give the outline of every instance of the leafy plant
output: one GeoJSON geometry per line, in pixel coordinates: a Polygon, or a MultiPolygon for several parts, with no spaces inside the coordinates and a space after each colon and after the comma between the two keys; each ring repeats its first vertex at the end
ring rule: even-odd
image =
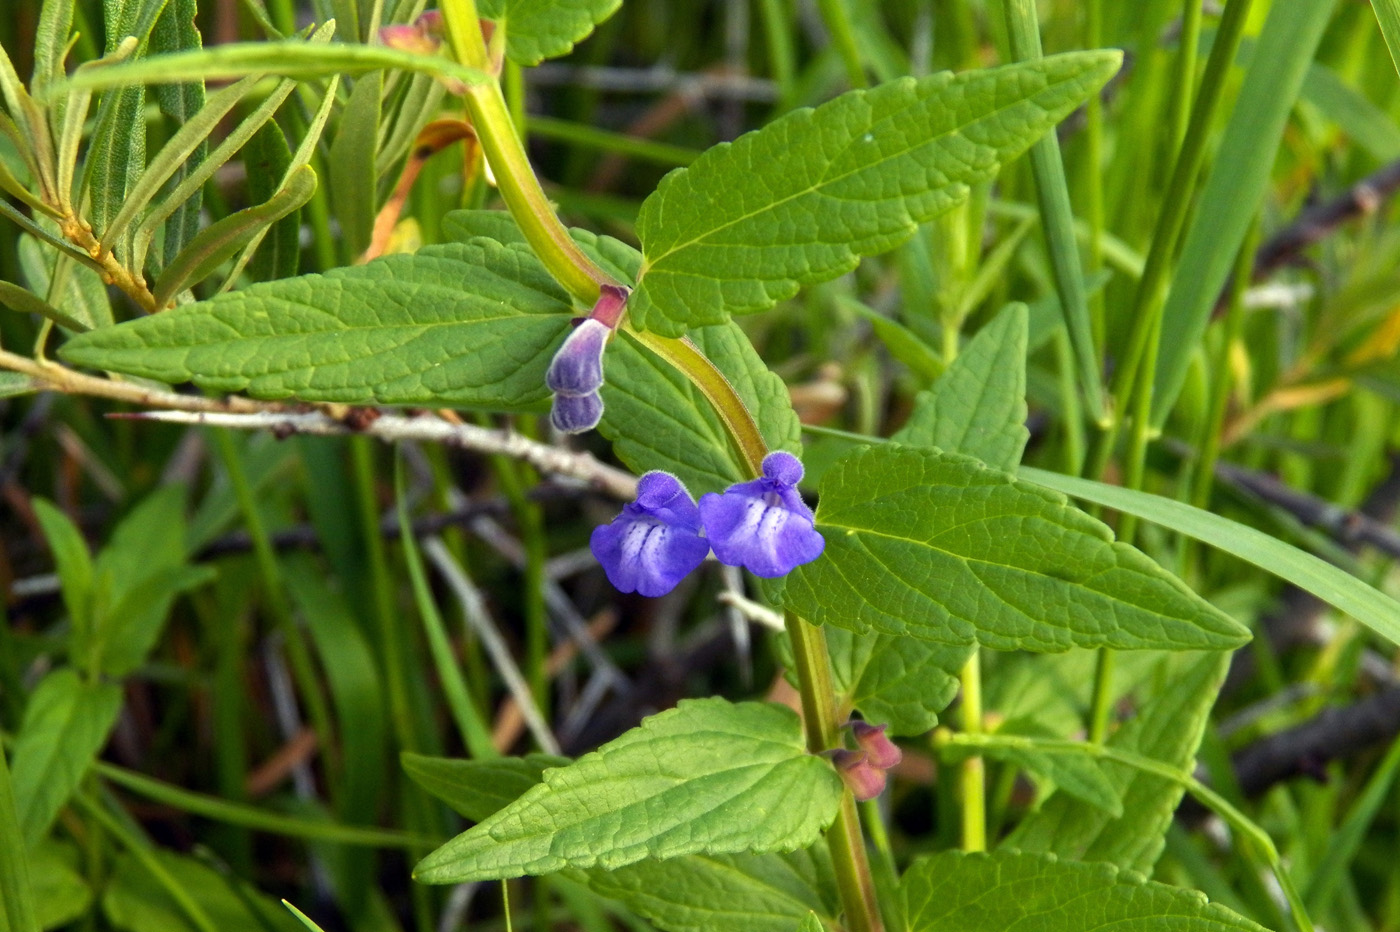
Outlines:
{"type": "MultiPolygon", "coordinates": [[[[1334,860],[1357,860],[1400,759],[1389,754],[1324,853],[1289,806],[1250,812],[1209,723],[1231,656],[1266,627],[1264,576],[1236,583],[1240,559],[1274,573],[1395,643],[1400,610],[1383,573],[1292,525],[1271,534],[1208,511],[1223,449],[1236,441],[1328,489],[1304,448],[1336,441],[1308,406],[1346,397],[1372,454],[1395,442],[1394,393],[1357,387],[1388,376],[1398,347],[1393,276],[1322,309],[1315,334],[1244,315],[1271,163],[1300,94],[1350,101],[1347,83],[1318,77],[1333,22],[1360,72],[1373,29],[1329,4],[1268,6],[1257,40],[1246,42],[1251,0],[1229,0],[1197,82],[1202,6],[1191,2],[1163,42],[1166,3],[1114,25],[1139,46],[1127,78],[1095,0],[1077,50],[1044,56],[1035,3],[919,5],[913,13],[827,0],[807,12],[834,42],[798,81],[783,0],[758,4],[780,107],[757,128],[701,151],[602,135],[617,150],[678,164],[603,232],[566,226],[551,194],[606,215],[607,204],[542,184],[526,153],[523,69],[606,39],[618,0],[313,4],[315,25],[298,31],[292,4],[246,5],[263,39],[204,47],[194,1],[104,3],[102,52],[81,36],[88,4],[43,0],[28,82],[0,48],[0,184],[22,280],[0,284],[33,353],[0,350],[6,396],[53,391],[138,405],[112,446],[146,443],[159,422],[194,425],[219,467],[188,518],[186,488],[169,484],[129,511],[94,558],[72,509],[27,496],[55,567],[65,620],[41,636],[0,642],[10,761],[0,755],[0,928],[23,932],[79,921],[125,929],[316,928],[257,891],[250,828],[307,839],[351,928],[396,929],[386,876],[411,873],[416,926],[461,918],[427,886],[532,877],[536,926],[553,927],[552,896],[584,928],[890,930],[1102,927],[1312,930],[1314,913],[1341,928],[1367,911],[1334,860]],[[709,605],[717,574],[740,631],[766,623],[794,705],[708,694],[640,712],[589,622],[549,571],[549,550],[589,540],[589,558],[636,613],[709,605]],[[155,652],[207,654],[192,676],[218,730],[212,795],[100,761],[124,707],[122,684],[164,676],[155,652]],[[488,454],[497,503],[461,512],[483,548],[414,525],[415,505],[456,508],[446,447],[488,454]],[[254,613],[273,624],[266,677],[284,743],[274,762],[249,774],[247,737],[270,727],[242,705],[243,652],[254,613]],[[111,796],[113,786],[222,823],[209,851],[163,851],[111,796]],[[369,437],[396,442],[397,549],[386,546],[369,437]],[[548,508],[540,473],[581,480],[614,502],[564,516],[548,508]],[[593,672],[557,729],[549,720],[550,678],[579,652],[593,672]],[[1185,794],[1232,834],[1207,854],[1172,827],[1185,794]],[[955,70],[927,73],[928,49],[894,39],[893,21],[919,36],[965,35],[955,70]],[[819,359],[862,373],[847,431],[836,420],[819,359]],[[919,780],[935,784],[935,824],[911,830],[875,800],[915,798],[919,780]],[[628,704],[626,725],[565,749],[611,689],[628,704]],[[1131,81],[1116,140],[1146,161],[1105,157],[1105,94],[1131,81]],[[273,530],[305,514],[325,559],[288,557],[273,530]],[[265,773],[292,774],[298,794],[280,814],[249,801],[265,773]],[[992,18],[999,65],[975,68],[976,9],[992,18]],[[218,535],[237,518],[253,560],[219,562],[218,535]],[[62,887],[102,909],[55,913],[41,892],[62,887]],[[248,186],[242,207],[217,182],[240,152],[248,186]],[[1057,138],[1082,112],[1086,139],[1072,167],[1057,138]],[[429,567],[461,609],[464,636],[447,627],[429,567]],[[227,427],[301,438],[301,447],[234,440],[227,427]],[[519,614],[518,644],[495,623],[490,598],[519,614]],[[1215,125],[1224,122],[1216,163],[1193,199],[1215,125]],[[453,838],[438,799],[474,825],[453,838]],[[503,758],[524,730],[540,753],[503,758]],[[854,332],[895,359],[842,346],[854,332]],[[509,701],[492,728],[486,711],[497,687],[509,701]],[[1255,430],[1291,413],[1296,435],[1255,430]],[[1239,55],[1250,61],[1237,94],[1227,78],[1239,55]],[[1127,237],[1110,237],[1106,197],[1127,237]],[[178,604],[193,626],[166,631],[178,604]],[[309,438],[352,434],[335,448],[309,438]]],[[[1309,675],[1355,677],[1371,635],[1351,623],[1309,675]]],[[[1332,487],[1348,505],[1377,479],[1374,455],[1332,487]]],[[[1281,687],[1271,646],[1248,646],[1281,687]]],[[[577,142],[598,131],[543,121],[577,142]]],[[[1377,4],[1390,49],[1396,10],[1377,4]]]]}

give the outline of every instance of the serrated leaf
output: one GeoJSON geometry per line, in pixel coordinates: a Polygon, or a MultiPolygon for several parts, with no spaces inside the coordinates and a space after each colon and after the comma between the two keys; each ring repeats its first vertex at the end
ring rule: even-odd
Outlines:
{"type": "Polygon", "coordinates": [[[1014,473],[1030,434],[1026,428],[1025,367],[1028,320],[1026,306],[1017,302],[1006,308],[971,340],[930,390],[919,393],[909,421],[890,439],[916,446],[925,446],[970,456],[1002,470],[1014,473]]]}
{"type": "Polygon", "coordinates": [[[44,835],[101,750],[121,708],[122,694],[119,685],[84,681],[69,667],[48,673],[31,695],[14,746],[12,771],[14,797],[21,830],[27,844],[33,845],[44,835]]]}
{"type": "MultiPolygon", "coordinates": [[[[937,716],[956,696],[959,686],[958,674],[972,652],[972,645],[951,645],[872,632],[860,633],[829,625],[825,633],[838,709],[838,720],[846,717],[851,709],[858,710],[867,722],[888,724],[891,736],[911,736],[926,733],[937,724],[937,716]]],[[[796,684],[790,641],[784,632],[777,640],[780,657],[788,672],[789,680],[796,684]]]]}
{"type": "Polygon", "coordinates": [[[1044,856],[1007,852],[989,854],[948,851],[917,860],[904,875],[902,885],[910,932],[1057,932],[1061,930],[1106,929],[1129,932],[1170,929],[1174,932],[1264,932],[1261,926],[1209,901],[1203,894],[1144,880],[1141,876],[1120,872],[1110,865],[1077,863],[1044,856]]]}
{"type": "Polygon", "coordinates": [[[477,11],[484,18],[503,22],[506,30],[506,56],[518,64],[532,66],[546,59],[565,55],[621,6],[622,0],[480,0],[477,11]]]}
{"type": "Polygon", "coordinates": [[[569,758],[545,754],[530,754],[523,757],[507,757],[490,760],[464,760],[433,757],[403,751],[399,757],[403,769],[417,785],[448,805],[462,816],[475,822],[481,822],[541,782],[545,770],[569,765],[569,758]]]}
{"type": "Polygon", "coordinates": [[[829,857],[823,845],[784,854],[694,855],[663,861],[647,860],[612,871],[588,870],[588,884],[598,894],[620,901],[667,932],[709,932],[729,928],[746,932],[790,932],[797,924],[815,913],[835,927],[840,907],[829,857]]]}
{"type": "MultiPolygon", "coordinates": [[[[690,380],[624,330],[609,346],[605,358],[606,381],[601,393],[606,407],[599,429],[613,443],[616,454],[636,473],[657,469],[675,473],[695,497],[752,478],[716,412],[690,380]]],[[[689,338],[723,373],[755,419],[769,449],[800,452],[800,425],[791,403],[785,382],[767,368],[742,330],[733,322],[692,331],[689,338]]]]}
{"type": "Polygon", "coordinates": [[[201,914],[204,924],[196,924],[182,902],[173,897],[167,885],[156,878],[140,859],[130,854],[120,856],[103,895],[102,906],[107,919],[114,927],[129,932],[200,932],[204,929],[232,930],[258,930],[262,932],[305,932],[300,923],[276,901],[260,892],[251,884],[235,876],[215,870],[193,858],[153,847],[143,855],[151,857],[173,884],[201,914]]]}
{"type": "Polygon", "coordinates": [[[430,854],[416,867],[415,878],[426,883],[450,883],[548,873],[568,867],[613,869],[650,857],[792,850],[812,844],[834,817],[843,790],[830,763],[806,753],[800,722],[793,711],[773,704],[729,702],[712,698],[684,701],[570,765],[544,772],[544,781],[510,805],[430,854]]]}
{"type": "Polygon", "coordinates": [[[531,255],[483,240],[427,247],[411,255],[394,255],[360,266],[266,283],[76,338],[59,351],[70,363],[130,373],[173,383],[190,380],[213,392],[245,391],[257,397],[360,403],[457,405],[506,410],[524,410],[545,398],[544,370],[568,327],[572,309],[567,297],[531,255]]]}
{"type": "Polygon", "coordinates": [[[634,325],[675,336],[690,328],[724,321],[730,313],[757,312],[795,294],[800,286],[831,279],[854,268],[860,256],[887,251],[907,239],[918,225],[964,199],[971,185],[991,180],[1006,161],[1017,156],[1103,84],[1118,69],[1121,58],[1116,50],[1073,53],[999,68],[892,81],[875,88],[848,92],[816,109],[794,111],[762,129],[710,149],[689,167],[672,172],[643,204],[636,229],[647,261],[628,308],[634,325]]]}
{"type": "Polygon", "coordinates": [[[1110,530],[1063,499],[961,455],[891,444],[856,451],[832,467],[824,478],[816,525],[827,541],[822,557],[795,570],[769,590],[775,599],[814,623],[918,637],[950,644],[979,643],[989,648],[1058,651],[1074,646],[1180,650],[1234,647],[1248,640],[1248,632],[1132,547],[1113,541],[1110,530]]]}
{"type": "MultiPolygon", "coordinates": [[[[1057,793],[1019,824],[1002,845],[1027,852],[1048,852],[1083,861],[1103,861],[1143,873],[1151,870],[1162,850],[1165,833],[1184,791],[1179,783],[1107,760],[1101,764],[1127,814],[1117,818],[1096,807],[1057,793]]],[[[1206,723],[1228,666],[1229,653],[1212,652],[1201,655],[1169,658],[1159,690],[1132,720],[1108,738],[1108,745],[1167,763],[1190,773],[1206,723]]]]}

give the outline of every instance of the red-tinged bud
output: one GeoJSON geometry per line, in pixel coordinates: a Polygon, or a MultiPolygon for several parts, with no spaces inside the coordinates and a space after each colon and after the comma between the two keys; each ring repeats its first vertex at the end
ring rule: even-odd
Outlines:
{"type": "Polygon", "coordinates": [[[427,35],[440,37],[446,34],[443,16],[440,10],[433,9],[425,11],[415,19],[414,25],[427,35]]]}
{"type": "Polygon", "coordinates": [[[902,761],[902,751],[885,734],[887,725],[874,726],[862,721],[855,721],[850,724],[859,749],[865,751],[873,765],[882,769],[889,769],[902,761]]]}
{"type": "Polygon", "coordinates": [[[616,329],[626,305],[630,290],[625,287],[605,284],[601,286],[599,298],[589,316],[590,319],[601,322],[611,329],[616,329]]]}
{"type": "Polygon", "coordinates": [[[841,778],[859,802],[875,798],[884,790],[886,783],[886,774],[883,770],[873,765],[864,751],[854,751],[846,749],[839,749],[831,753],[832,762],[841,778]]]}
{"type": "Polygon", "coordinates": [[[422,55],[436,55],[441,45],[441,40],[429,34],[417,24],[409,25],[386,25],[379,30],[379,38],[384,45],[399,50],[422,55]]]}

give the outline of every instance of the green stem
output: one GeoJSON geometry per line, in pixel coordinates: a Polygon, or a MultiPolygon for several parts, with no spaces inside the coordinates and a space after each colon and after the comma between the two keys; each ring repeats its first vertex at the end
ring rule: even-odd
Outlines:
{"type": "Polygon", "coordinates": [[[724,424],[735,447],[755,477],[761,475],[761,464],[768,451],[766,442],[747,407],[722,372],[689,340],[664,337],[649,331],[634,331],[629,328],[628,332],[640,343],[684,374],[709,402],[724,424]]]}
{"type": "MultiPolygon", "coordinates": [[[[785,625],[791,641],[798,679],[809,752],[817,755],[839,746],[835,695],[824,631],[788,611],[785,616],[785,625]]],[[[883,928],[853,794],[848,790],[843,793],[841,805],[834,823],[827,833],[827,840],[848,928],[853,932],[882,932],[883,928]]]]}
{"type": "Polygon", "coordinates": [[[1113,697],[1113,673],[1116,663],[1116,651],[1111,648],[1100,648],[1097,656],[1088,733],[1089,741],[1099,745],[1105,740],[1111,716],[1111,709],[1113,697]]]}
{"type": "MultiPolygon", "coordinates": [[[[986,851],[985,763],[981,757],[973,756],[964,761],[960,770],[962,813],[962,848],[967,851],[986,851]]],[[[964,732],[972,737],[983,734],[980,665],[980,653],[975,649],[960,674],[962,688],[961,707],[961,720],[964,732]]]]}
{"type": "MultiPolygon", "coordinates": [[[[1104,266],[1103,241],[1105,218],[1103,187],[1103,111],[1101,96],[1095,92],[1086,103],[1085,146],[1085,160],[1087,184],[1086,212],[1089,231],[1087,250],[1087,268],[1090,275],[1096,275],[1104,266]]],[[[1103,0],[1085,0],[1085,49],[1099,49],[1102,45],[1103,0]]],[[[1089,298],[1089,308],[1094,344],[1101,349],[1105,346],[1104,289],[1099,287],[1089,298]]],[[[1103,368],[1101,359],[1099,369],[1103,368]]]]}

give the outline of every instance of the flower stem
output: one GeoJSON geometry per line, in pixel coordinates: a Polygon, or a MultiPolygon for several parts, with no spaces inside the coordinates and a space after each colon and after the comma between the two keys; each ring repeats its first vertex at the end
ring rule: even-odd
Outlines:
{"type": "MultiPolygon", "coordinates": [[[[466,88],[465,100],[479,141],[506,205],[528,242],[554,278],[580,303],[590,306],[597,301],[601,284],[619,285],[583,253],[560,222],[531,167],[497,80],[466,88]]],[[[444,0],[442,8],[454,56],[463,64],[489,72],[492,68],[474,0],[444,0]]]]}
{"type": "MultiPolygon", "coordinates": [[[[818,754],[839,745],[835,697],[824,631],[821,627],[812,625],[791,612],[786,612],[785,626],[791,640],[802,703],[809,752],[818,754]]],[[[827,840],[848,929],[852,932],[882,932],[883,928],[854,798],[846,789],[834,823],[827,833],[827,840]]]]}
{"type": "MultiPolygon", "coordinates": [[[[959,770],[963,819],[962,826],[962,846],[965,851],[986,851],[985,763],[980,756],[966,758],[959,770]]],[[[960,675],[962,687],[961,716],[964,734],[979,735],[983,732],[980,666],[980,651],[973,651],[960,675]]]]}

